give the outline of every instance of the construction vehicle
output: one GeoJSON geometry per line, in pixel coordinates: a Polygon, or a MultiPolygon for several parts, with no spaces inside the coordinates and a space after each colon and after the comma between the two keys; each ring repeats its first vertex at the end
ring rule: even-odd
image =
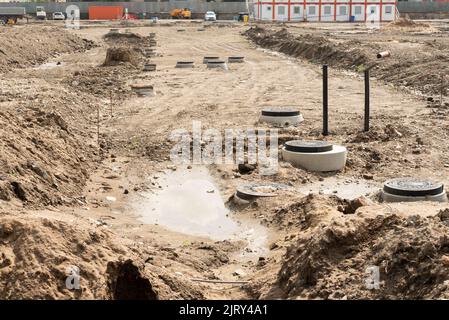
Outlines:
{"type": "Polygon", "coordinates": [[[47,18],[45,10],[46,9],[42,6],[36,6],[36,18],[39,20],[46,20],[47,18]]]}
{"type": "Polygon", "coordinates": [[[11,25],[12,24],[16,24],[18,19],[21,18],[25,17],[26,13],[26,9],[23,7],[0,7],[0,24],[7,24],[11,25]]]}
{"type": "Polygon", "coordinates": [[[191,10],[187,8],[182,9],[176,8],[177,9],[173,9],[170,13],[170,17],[174,19],[191,19],[191,10]]]}
{"type": "Polygon", "coordinates": [[[248,22],[249,18],[249,13],[245,12],[239,12],[238,15],[237,21],[242,22],[248,22]]]}

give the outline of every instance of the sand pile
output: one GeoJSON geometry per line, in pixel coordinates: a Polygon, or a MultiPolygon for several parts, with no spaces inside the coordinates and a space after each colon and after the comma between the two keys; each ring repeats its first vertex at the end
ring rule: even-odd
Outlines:
{"type": "Polygon", "coordinates": [[[121,33],[114,32],[110,32],[106,34],[103,37],[109,45],[122,45],[127,44],[138,45],[142,43],[142,41],[146,40],[147,38],[131,32],[119,32],[121,33]]]}
{"type": "Polygon", "coordinates": [[[420,22],[416,22],[407,17],[401,17],[394,21],[389,23],[386,27],[389,28],[413,28],[411,29],[418,28],[431,28],[428,24],[420,22]]]}
{"type": "Polygon", "coordinates": [[[107,49],[106,57],[103,66],[112,66],[117,65],[123,63],[129,63],[135,66],[138,64],[138,56],[137,52],[131,49],[123,47],[112,47],[107,49]]]}
{"type": "Polygon", "coordinates": [[[202,298],[201,294],[189,284],[174,278],[161,268],[147,264],[140,260],[138,251],[132,251],[109,231],[96,225],[87,225],[83,221],[67,222],[30,216],[14,217],[2,214],[0,218],[0,299],[149,299],[202,298]],[[69,290],[66,282],[69,275],[79,275],[79,289],[76,290],[74,278],[69,279],[69,290]]]}
{"type": "Polygon", "coordinates": [[[22,26],[11,28],[0,28],[0,73],[10,71],[15,68],[21,68],[42,63],[49,58],[62,53],[81,51],[88,49],[94,46],[92,42],[87,40],[82,39],[59,28],[53,27],[48,27],[36,28],[32,26],[22,26]]]}
{"type": "MultiPolygon", "coordinates": [[[[42,100],[47,102],[42,109],[36,101],[31,108],[30,103],[21,101],[17,103],[18,109],[7,109],[0,112],[0,134],[2,138],[0,145],[0,199],[4,201],[19,200],[29,205],[40,206],[76,203],[76,198],[81,195],[83,185],[88,177],[89,160],[93,159],[98,148],[87,143],[82,143],[81,140],[89,141],[88,132],[79,132],[78,128],[83,126],[85,119],[77,113],[78,123],[73,123],[71,113],[73,109],[70,100],[71,96],[61,96],[54,93],[51,99],[47,97],[42,100]],[[65,108],[64,113],[59,110],[65,108]]],[[[90,107],[86,102],[85,107],[90,107]]],[[[76,101],[82,101],[81,97],[76,101]]]]}
{"type": "Polygon", "coordinates": [[[448,228],[449,214],[444,211],[435,216],[427,217],[398,213],[381,213],[382,210],[363,207],[354,215],[342,215],[329,221],[324,220],[321,224],[300,235],[298,241],[289,247],[274,286],[263,294],[261,298],[286,298],[361,299],[447,299],[449,295],[449,245],[448,228]],[[373,267],[379,270],[379,287],[375,289],[368,289],[365,282],[371,278],[369,271],[373,267]]]}

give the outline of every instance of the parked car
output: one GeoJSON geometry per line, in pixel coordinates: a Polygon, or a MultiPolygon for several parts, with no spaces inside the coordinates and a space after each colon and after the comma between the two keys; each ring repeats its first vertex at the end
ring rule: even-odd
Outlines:
{"type": "Polygon", "coordinates": [[[216,16],[215,12],[211,11],[207,11],[205,14],[205,16],[204,20],[207,21],[216,21],[216,16]]]}
{"type": "Polygon", "coordinates": [[[61,12],[54,12],[52,16],[53,20],[65,20],[65,15],[61,12]]]}

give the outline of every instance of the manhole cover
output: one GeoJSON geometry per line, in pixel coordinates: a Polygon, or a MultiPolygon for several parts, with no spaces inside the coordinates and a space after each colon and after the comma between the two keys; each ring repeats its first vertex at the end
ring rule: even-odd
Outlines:
{"type": "Polygon", "coordinates": [[[210,61],[217,60],[219,60],[220,57],[216,56],[204,56],[203,59],[203,63],[206,64],[210,61]]]}
{"type": "Polygon", "coordinates": [[[227,65],[225,61],[219,60],[209,60],[207,63],[207,68],[221,68],[225,70],[227,70],[227,65]]]}
{"type": "Polygon", "coordinates": [[[285,117],[296,116],[300,115],[300,111],[293,107],[277,107],[279,108],[273,107],[269,107],[271,108],[266,108],[262,109],[261,113],[265,116],[280,117],[285,117]]]}
{"type": "Polygon", "coordinates": [[[287,141],[284,145],[286,150],[289,151],[293,152],[310,153],[317,153],[331,151],[333,150],[333,145],[325,141],[313,141],[297,140],[293,140],[291,141],[287,141]]]}
{"type": "Polygon", "coordinates": [[[143,70],[146,71],[155,71],[156,69],[156,64],[154,64],[148,63],[150,64],[145,64],[143,70]]]}
{"type": "Polygon", "coordinates": [[[154,53],[153,49],[146,49],[144,52],[144,56],[147,57],[153,57],[155,55],[155,51],[154,53]]]}
{"type": "Polygon", "coordinates": [[[444,190],[444,187],[442,183],[435,183],[429,180],[417,178],[409,177],[404,178],[397,178],[389,180],[384,184],[383,190],[390,194],[402,196],[428,196],[441,194],[444,190]]]}
{"type": "Polygon", "coordinates": [[[253,199],[259,197],[273,197],[278,195],[279,191],[286,190],[290,188],[288,185],[276,183],[255,183],[253,184],[248,184],[237,187],[236,196],[242,199],[247,200],[253,199]]]}
{"type": "Polygon", "coordinates": [[[150,96],[154,95],[154,89],[152,85],[132,85],[131,88],[138,96],[150,96]]]}
{"type": "Polygon", "coordinates": [[[194,62],[192,61],[178,61],[176,64],[176,68],[193,68],[194,64],[194,62]]]}
{"type": "Polygon", "coordinates": [[[242,56],[232,56],[228,57],[228,62],[231,63],[239,63],[244,62],[244,57],[242,56]]]}

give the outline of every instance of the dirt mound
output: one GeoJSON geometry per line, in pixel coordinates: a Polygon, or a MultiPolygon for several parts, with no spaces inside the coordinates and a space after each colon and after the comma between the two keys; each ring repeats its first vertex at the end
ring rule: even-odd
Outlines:
{"type": "MultiPolygon", "coordinates": [[[[67,74],[67,77],[62,81],[70,89],[82,93],[87,93],[105,98],[110,98],[111,91],[116,94],[120,94],[121,99],[125,98],[127,94],[131,94],[131,91],[127,82],[128,77],[134,75],[134,72],[141,71],[137,68],[131,69],[132,65],[128,64],[118,64],[118,65],[105,68],[101,66],[77,71],[72,74],[67,74]]],[[[116,96],[114,95],[112,99],[116,99],[116,96]]]]}
{"type": "Polygon", "coordinates": [[[356,43],[336,43],[327,38],[310,34],[295,36],[290,33],[284,28],[279,31],[268,30],[260,27],[256,27],[245,31],[245,35],[254,42],[262,47],[281,52],[292,56],[306,59],[318,63],[326,63],[330,65],[339,66],[346,68],[353,68],[363,64],[367,64],[370,60],[358,47],[356,43]]]}
{"type": "Polygon", "coordinates": [[[137,52],[131,49],[123,47],[112,47],[107,49],[106,57],[103,66],[113,66],[122,63],[129,63],[135,66],[138,64],[138,56],[137,52]]]}
{"type": "Polygon", "coordinates": [[[42,63],[49,58],[62,53],[81,51],[88,49],[94,46],[93,42],[82,39],[75,35],[69,33],[60,28],[54,27],[46,27],[36,28],[32,26],[22,26],[10,28],[0,28],[0,73],[10,71],[15,68],[22,68],[42,63]]]}
{"type": "Polygon", "coordinates": [[[421,22],[416,22],[406,17],[402,17],[386,25],[387,28],[393,28],[397,27],[404,28],[426,28],[430,27],[429,25],[421,22]]]}
{"type": "Polygon", "coordinates": [[[366,142],[379,141],[385,142],[393,140],[397,140],[403,137],[408,135],[408,129],[403,126],[399,125],[387,124],[384,128],[376,127],[370,128],[370,131],[366,132],[358,132],[349,138],[347,142],[354,143],[366,142]]]}
{"type": "Polygon", "coordinates": [[[174,279],[164,271],[153,266],[146,267],[136,252],[132,252],[109,231],[101,227],[84,225],[79,221],[74,225],[61,221],[44,218],[0,216],[0,299],[149,299],[202,298],[196,289],[181,281],[174,279]],[[74,275],[79,275],[79,289],[75,288],[76,281],[74,277],[67,279],[74,275]]]}
{"type": "Polygon", "coordinates": [[[273,223],[284,227],[293,226],[301,230],[305,230],[309,228],[314,227],[324,220],[331,219],[332,217],[342,215],[337,210],[337,206],[343,204],[343,201],[337,197],[330,197],[313,194],[303,197],[296,201],[293,201],[282,207],[274,209],[274,214],[271,221],[273,223]]]}
{"type": "MultiPolygon", "coordinates": [[[[284,53],[291,56],[306,59],[315,63],[326,63],[332,66],[359,72],[368,66],[375,66],[371,71],[371,75],[387,83],[420,91],[425,94],[440,94],[442,78],[449,74],[449,58],[447,50],[444,46],[434,48],[417,57],[412,48],[409,52],[392,52],[392,56],[380,63],[376,57],[376,53],[385,49],[385,44],[382,48],[375,41],[364,44],[357,40],[339,39],[309,34],[293,35],[284,28],[278,31],[259,27],[254,27],[243,32],[250,40],[262,47],[284,53]]],[[[447,96],[447,90],[443,89],[443,94],[447,96]]],[[[397,22],[409,24],[411,22],[397,22]]]]}
{"type": "Polygon", "coordinates": [[[314,229],[306,236],[301,236],[298,241],[287,250],[286,259],[279,273],[276,285],[267,296],[280,295],[285,298],[364,299],[440,299],[449,297],[448,277],[449,259],[449,229],[446,223],[446,214],[430,217],[422,217],[418,215],[401,216],[397,214],[385,214],[367,213],[355,215],[346,215],[333,219],[331,222],[314,229]],[[370,290],[366,286],[367,279],[371,279],[368,271],[378,267],[380,275],[378,288],[370,290]]]}
{"type": "Polygon", "coordinates": [[[142,43],[142,41],[147,37],[143,37],[137,34],[130,32],[119,33],[117,32],[110,32],[104,35],[104,39],[111,45],[130,44],[136,45],[142,43]]]}
{"type": "Polygon", "coordinates": [[[68,107],[62,101],[71,100],[69,96],[61,97],[54,93],[46,108],[31,107],[26,103],[22,105],[18,103],[18,110],[7,110],[0,112],[0,134],[2,138],[0,145],[0,199],[7,201],[17,198],[27,204],[40,206],[76,203],[76,198],[80,196],[84,184],[88,176],[89,163],[85,160],[94,158],[95,149],[90,145],[81,143],[81,139],[89,139],[84,134],[79,134],[76,126],[68,125],[66,120],[71,118],[68,114],[72,107],[68,107]],[[60,106],[65,106],[65,120],[57,110],[60,106]]]}

